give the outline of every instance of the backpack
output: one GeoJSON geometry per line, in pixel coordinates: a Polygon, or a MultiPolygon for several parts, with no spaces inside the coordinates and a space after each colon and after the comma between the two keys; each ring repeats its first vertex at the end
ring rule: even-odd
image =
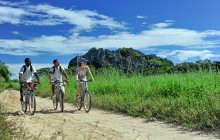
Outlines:
{"type": "MultiPolygon", "coordinates": [[[[27,72],[26,71],[26,65],[23,65],[24,70],[23,73],[27,72]]],[[[30,65],[30,68],[31,74],[33,70],[32,65],[30,65]]]]}
{"type": "MultiPolygon", "coordinates": [[[[55,72],[55,66],[53,66],[53,75],[55,72]]],[[[62,73],[62,69],[60,65],[59,67],[60,69],[60,73],[62,73]]]]}

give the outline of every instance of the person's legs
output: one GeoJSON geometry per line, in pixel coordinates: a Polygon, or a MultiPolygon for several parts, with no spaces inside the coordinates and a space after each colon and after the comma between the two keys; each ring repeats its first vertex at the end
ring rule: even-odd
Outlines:
{"type": "Polygon", "coordinates": [[[23,102],[23,86],[24,85],[20,84],[20,101],[23,102]]]}
{"type": "Polygon", "coordinates": [[[29,82],[28,84],[29,88],[30,86],[33,91],[34,86],[32,82],[29,82]]]}
{"type": "Polygon", "coordinates": [[[79,86],[78,85],[78,90],[76,96],[78,97],[79,96],[81,91],[81,87],[79,86]]]}
{"type": "Polygon", "coordinates": [[[55,89],[55,85],[53,83],[52,86],[52,94],[51,99],[54,95],[55,89]]]}

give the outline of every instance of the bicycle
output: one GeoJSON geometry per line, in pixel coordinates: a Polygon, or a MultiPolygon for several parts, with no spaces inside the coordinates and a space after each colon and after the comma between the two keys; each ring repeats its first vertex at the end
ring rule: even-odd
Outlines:
{"type": "Polygon", "coordinates": [[[80,110],[81,110],[83,104],[85,112],[88,113],[90,111],[91,107],[91,95],[89,89],[88,91],[88,87],[87,82],[93,81],[91,80],[86,81],[84,80],[80,80],[80,86],[81,90],[80,94],[77,98],[76,101],[77,109],[80,110]]]}
{"type": "Polygon", "coordinates": [[[55,88],[55,95],[53,99],[53,104],[54,110],[57,110],[59,101],[60,103],[61,112],[65,111],[64,110],[64,91],[62,90],[62,86],[65,86],[66,85],[66,81],[60,82],[61,81],[56,81],[54,82],[55,88]]]}
{"type": "Polygon", "coordinates": [[[26,112],[28,107],[29,107],[29,111],[31,115],[34,115],[36,110],[36,100],[34,90],[36,90],[36,84],[38,83],[34,82],[33,81],[34,87],[34,88],[29,87],[28,83],[25,82],[23,88],[23,95],[24,99],[22,103],[21,101],[22,111],[25,112],[26,112]]]}

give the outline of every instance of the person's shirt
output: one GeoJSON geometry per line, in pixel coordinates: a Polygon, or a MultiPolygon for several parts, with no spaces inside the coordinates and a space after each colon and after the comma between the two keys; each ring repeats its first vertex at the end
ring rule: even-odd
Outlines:
{"type": "Polygon", "coordinates": [[[81,66],[78,66],[76,69],[76,75],[78,75],[78,79],[85,80],[86,80],[86,74],[89,70],[89,67],[87,66],[86,65],[83,71],[81,68],[81,66]]]}
{"type": "Polygon", "coordinates": [[[50,68],[50,73],[52,73],[52,82],[54,82],[58,80],[58,81],[62,82],[62,74],[65,69],[61,66],[57,66],[59,67],[57,68],[54,66],[50,68]]]}
{"type": "Polygon", "coordinates": [[[20,69],[20,74],[24,74],[22,76],[22,82],[32,82],[32,78],[34,73],[37,73],[36,69],[32,66],[21,66],[23,67],[20,69]],[[32,67],[32,71],[31,73],[31,68],[32,67]],[[26,71],[25,68],[24,67],[26,67],[26,71]]]}

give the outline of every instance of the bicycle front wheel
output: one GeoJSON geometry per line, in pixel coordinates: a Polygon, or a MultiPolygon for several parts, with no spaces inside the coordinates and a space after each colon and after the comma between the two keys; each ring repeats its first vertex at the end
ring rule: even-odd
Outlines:
{"type": "Polygon", "coordinates": [[[53,104],[54,110],[56,110],[58,106],[57,100],[57,96],[56,94],[54,98],[53,96],[52,102],[53,100],[53,104]]]}
{"type": "Polygon", "coordinates": [[[91,95],[89,91],[86,91],[84,97],[84,109],[87,114],[90,110],[91,108],[91,95]]]}
{"type": "Polygon", "coordinates": [[[59,95],[60,97],[59,96],[60,102],[61,113],[62,112],[64,111],[64,94],[61,90],[59,95]]]}
{"type": "Polygon", "coordinates": [[[23,113],[24,112],[28,111],[27,110],[27,103],[28,99],[27,101],[27,95],[25,93],[23,96],[23,101],[21,103],[23,113]]]}
{"type": "Polygon", "coordinates": [[[35,94],[32,92],[29,96],[29,110],[31,115],[34,115],[36,110],[36,101],[35,94]]]}

